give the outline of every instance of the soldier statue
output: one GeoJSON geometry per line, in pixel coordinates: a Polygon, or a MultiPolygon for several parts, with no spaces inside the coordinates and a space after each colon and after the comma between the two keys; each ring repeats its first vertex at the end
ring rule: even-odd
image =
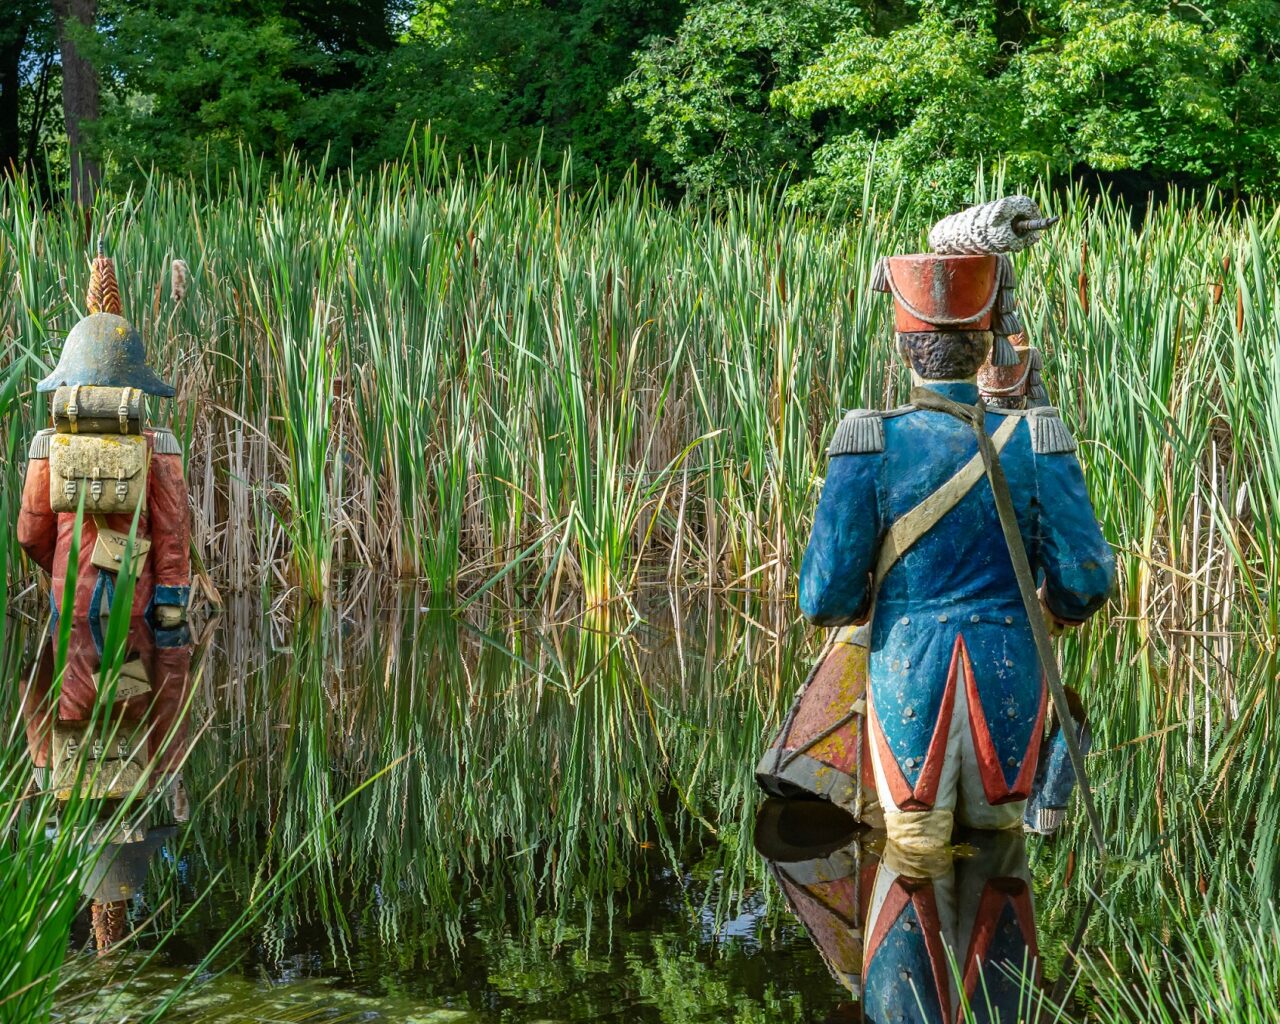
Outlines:
{"type": "Polygon", "coordinates": [[[1029,245],[1048,224],[1027,197],[1012,197],[943,221],[931,233],[932,253],[890,257],[880,263],[879,282],[894,297],[897,350],[912,368],[911,403],[890,411],[854,410],[839,423],[830,446],[826,478],[800,575],[799,606],[809,621],[832,628],[867,622],[865,736],[875,794],[890,839],[905,847],[939,847],[949,842],[955,825],[984,829],[1018,828],[1036,779],[1048,707],[1046,684],[1058,681],[1044,622],[1058,628],[1081,624],[1102,606],[1114,582],[1114,560],[1092,510],[1072,437],[1052,406],[1004,408],[982,404],[975,376],[995,345],[994,365],[1009,366],[1022,361],[1007,337],[1021,332],[1011,303],[1012,272],[1007,253],[1029,245]]]}
{"type": "Polygon", "coordinates": [[[172,397],[176,391],[148,366],[139,332],[124,318],[113,265],[100,246],[91,272],[86,315],[68,333],[57,368],[37,385],[38,392],[51,393],[53,426],[38,433],[31,443],[18,524],[18,541],[28,556],[52,576],[51,600],[55,616],[68,608],[76,620],[85,619],[101,643],[101,619],[110,611],[127,552],[133,572],[134,588],[129,617],[144,615],[159,629],[176,629],[184,623],[190,590],[190,521],[181,450],[172,431],[145,427],[143,396],[172,397]],[[65,593],[76,519],[83,509],[77,574],[72,595],[65,593]],[[128,540],[136,516],[137,524],[132,546],[128,540]]]}

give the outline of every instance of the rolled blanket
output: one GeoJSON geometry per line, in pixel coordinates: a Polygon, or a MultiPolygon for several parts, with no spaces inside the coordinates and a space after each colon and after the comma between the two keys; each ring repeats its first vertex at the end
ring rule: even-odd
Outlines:
{"type": "Polygon", "coordinates": [[[945,218],[935,224],[929,234],[929,246],[939,254],[970,255],[1016,252],[1027,248],[1035,242],[1044,228],[1049,226],[1035,202],[1028,196],[1013,195],[988,203],[975,206],[945,218]]]}

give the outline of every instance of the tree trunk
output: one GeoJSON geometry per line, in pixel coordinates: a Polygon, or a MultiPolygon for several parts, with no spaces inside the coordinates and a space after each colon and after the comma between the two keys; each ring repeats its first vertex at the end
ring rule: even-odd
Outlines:
{"type": "Polygon", "coordinates": [[[100,176],[100,166],[85,152],[85,126],[97,121],[99,114],[99,84],[97,74],[90,62],[80,55],[74,40],[77,32],[92,31],[96,18],[96,0],[51,0],[58,27],[63,75],[63,103],[69,147],[72,198],[85,208],[92,204],[100,176]]]}
{"type": "Polygon", "coordinates": [[[23,158],[23,164],[31,175],[33,181],[37,180],[37,160],[44,122],[51,105],[49,99],[50,81],[54,64],[54,57],[51,49],[43,55],[39,76],[33,88],[32,110],[23,158]]]}
{"type": "Polygon", "coordinates": [[[20,62],[28,33],[28,25],[18,24],[0,34],[0,174],[15,174],[22,163],[22,147],[20,135],[19,106],[20,62]]]}

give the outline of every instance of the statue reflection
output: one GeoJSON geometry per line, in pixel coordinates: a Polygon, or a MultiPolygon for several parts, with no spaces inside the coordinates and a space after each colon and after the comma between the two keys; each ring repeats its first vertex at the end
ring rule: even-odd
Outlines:
{"type": "Polygon", "coordinates": [[[757,817],[755,841],[791,910],[803,924],[834,977],[855,1000],[841,1005],[828,1021],[890,1023],[1033,1020],[1038,1003],[1031,989],[1039,984],[1040,966],[1030,880],[1023,835],[1013,831],[965,833],[954,851],[911,852],[864,829],[829,803],[770,799],[757,817]]]}
{"type": "Polygon", "coordinates": [[[28,748],[37,787],[56,797],[57,819],[49,828],[75,828],[79,841],[101,848],[84,882],[84,894],[90,901],[93,941],[99,953],[106,953],[129,933],[130,904],[144,882],[153,856],[189,817],[188,802],[181,775],[188,744],[187,712],[192,646],[187,626],[157,631],[141,616],[131,621],[114,695],[107,693],[103,677],[103,631],[98,621],[78,620],[72,625],[60,691],[55,685],[56,636],[49,636],[36,663],[24,673],[22,708],[28,748]]]}

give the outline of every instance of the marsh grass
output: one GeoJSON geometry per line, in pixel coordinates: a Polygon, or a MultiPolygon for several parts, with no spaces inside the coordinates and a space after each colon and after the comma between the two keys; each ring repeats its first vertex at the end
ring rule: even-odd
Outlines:
{"type": "MultiPolygon", "coordinates": [[[[178,403],[152,410],[184,439],[202,559],[225,589],[341,600],[336,581],[351,567],[425,582],[402,633],[422,606],[468,606],[462,621],[528,601],[554,621],[594,610],[582,641],[513,634],[497,619],[384,646],[379,659],[355,658],[320,625],[287,630],[291,680],[235,692],[248,732],[223,738],[236,792],[256,797],[210,812],[272,837],[271,857],[291,847],[340,852],[388,896],[373,920],[390,941],[417,905],[438,908],[449,942],[461,941],[463,891],[504,857],[529,866],[502,882],[531,914],[548,891],[600,893],[633,844],[649,843],[673,859],[691,834],[726,838],[725,876],[753,885],[745,817],[758,738],[778,721],[814,647],[790,631],[788,611],[743,631],[744,689],[717,693],[729,676],[679,663],[681,689],[649,688],[625,633],[643,585],[657,582],[776,597],[788,593],[821,480],[823,444],[842,408],[894,405],[907,383],[890,359],[888,301],[866,289],[878,255],[920,245],[922,224],[870,204],[846,217],[806,217],[765,192],[733,196],[719,209],[664,207],[639,183],[572,187],[525,168],[446,166],[428,141],[403,164],[370,177],[321,179],[292,164],[276,179],[248,161],[212,202],[193,184],[154,177],[141,191],[104,199],[95,217],[111,237],[127,309],[180,389],[178,403]],[[348,807],[360,826],[337,825],[321,813],[334,794],[411,753],[348,807]],[[179,303],[167,296],[171,258],[190,264],[193,288],[179,303]],[[499,801],[454,781],[476,774],[510,787],[499,801]],[[473,645],[502,670],[491,678],[456,653],[473,645]],[[436,659],[453,666],[431,690],[415,682],[436,659]],[[655,812],[660,793],[680,810],[674,834],[655,812]],[[255,766],[251,744],[274,751],[269,765],[255,766]],[[402,851],[439,848],[448,856],[408,859],[402,851]],[[463,828],[482,843],[449,846],[463,828]]],[[[1176,195],[1137,223],[1110,201],[1066,194],[1041,199],[1064,223],[1019,262],[1020,297],[1033,341],[1046,350],[1048,386],[1076,433],[1096,509],[1120,562],[1121,588],[1104,615],[1064,643],[1065,675],[1083,690],[1096,734],[1090,762],[1113,853],[1106,893],[1116,912],[1093,918],[1089,947],[1115,954],[1114,977],[1163,976],[1186,949],[1199,965],[1177,984],[1113,990],[1114,1013],[1190,1000],[1231,955],[1240,992],[1267,980],[1260,955],[1280,868],[1280,780],[1274,746],[1280,592],[1280,340],[1280,214],[1197,205],[1176,195]],[[1250,926],[1215,926],[1207,913],[1229,906],[1250,926]]],[[[0,337],[0,589],[12,609],[32,578],[6,529],[16,516],[23,448],[46,414],[28,383],[45,372],[77,316],[88,265],[81,221],[64,210],[42,211],[21,179],[0,185],[0,337]]],[[[1048,913],[1067,914],[1076,880],[1098,869],[1075,831],[1038,855],[1048,913]]],[[[345,939],[340,877],[314,880],[338,949],[345,939]]],[[[262,675],[261,651],[231,640],[227,657],[262,675]]],[[[235,891],[251,892],[255,860],[235,891]]],[[[1105,990],[1098,958],[1089,984],[1105,990]]]]}
{"type": "MultiPolygon", "coordinates": [[[[821,481],[823,443],[842,408],[893,405],[907,384],[890,357],[889,302],[867,288],[878,255],[920,245],[921,224],[874,203],[827,218],[801,214],[767,192],[732,195],[720,208],[666,207],[638,182],[571,184],[523,166],[449,167],[428,138],[375,176],[323,178],[292,163],[275,178],[247,159],[210,202],[199,185],[155,176],[141,191],[105,198],[94,216],[113,241],[127,312],[139,322],[181,397],[157,416],[171,417],[186,445],[200,553],[222,587],[332,597],[336,570],[353,566],[425,581],[437,606],[480,599],[539,605],[560,618],[584,606],[605,626],[641,585],[657,582],[787,595],[821,481]],[[172,257],[190,264],[191,291],[175,303],[166,288],[172,257]]],[[[1117,781],[1115,822],[1153,820],[1146,846],[1165,834],[1174,798],[1213,804],[1225,790],[1250,792],[1249,833],[1268,845],[1280,812],[1268,743],[1280,621],[1280,344],[1280,214],[1170,198],[1133,225],[1128,209],[1073,193],[1041,198],[1064,222],[1019,261],[1020,294],[1032,339],[1046,350],[1049,386],[1076,433],[1097,510],[1120,561],[1121,589],[1107,613],[1066,649],[1094,710],[1100,757],[1132,758],[1137,744],[1157,746],[1158,772],[1117,781]],[[1137,699],[1116,691],[1118,666],[1141,692],[1137,699]]],[[[25,384],[49,367],[78,310],[86,269],[81,220],[64,210],[41,211],[21,178],[0,186],[0,273],[11,300],[2,307],[0,448],[16,456],[45,413],[25,384]]],[[[15,511],[21,459],[3,464],[3,509],[15,511]]],[[[10,542],[4,586],[30,579],[10,542]]],[[[1260,888],[1275,884],[1271,855],[1261,858],[1260,888]]]]}
{"type": "MultiPolygon", "coordinates": [[[[103,199],[94,219],[111,237],[127,306],[181,392],[173,408],[154,407],[186,440],[202,557],[224,588],[295,586],[316,599],[331,593],[335,568],[357,565],[426,581],[442,601],[492,586],[504,597],[610,605],[646,581],[787,593],[822,475],[822,444],[842,408],[894,404],[906,384],[890,353],[889,302],[867,288],[878,255],[920,245],[920,226],[890,206],[809,217],[766,192],[733,195],[719,208],[666,207],[638,182],[571,186],[523,166],[449,167],[428,138],[402,163],[371,176],[322,178],[291,163],[275,178],[247,159],[211,202],[196,184],[155,177],[140,191],[103,199]],[[192,267],[189,294],[175,302],[167,290],[173,257],[192,267]]],[[[1019,262],[1020,293],[1033,340],[1047,350],[1050,387],[1077,431],[1106,532],[1122,553],[1124,588],[1117,610],[1155,637],[1187,688],[1175,698],[1187,716],[1212,729],[1213,678],[1241,634],[1273,652],[1280,614],[1276,551],[1280,402],[1270,384],[1280,364],[1274,329],[1280,223],[1267,210],[1211,212],[1176,195],[1134,226],[1126,209],[1071,193],[1043,199],[1065,221],[1019,262]]],[[[17,489],[20,448],[45,413],[25,384],[53,363],[62,337],[77,317],[86,271],[81,220],[64,210],[42,211],[20,178],[0,191],[0,269],[11,299],[0,308],[0,379],[17,400],[1,429],[7,495],[17,489]]]]}
{"type": "MultiPolygon", "coordinates": [[[[573,189],[529,169],[448,169],[429,146],[414,161],[371,177],[328,183],[291,164],[278,179],[247,162],[216,203],[202,202],[191,184],[155,178],[143,191],[105,200],[95,219],[111,237],[128,309],[181,389],[174,419],[188,449],[203,558],[225,587],[287,583],[316,598],[329,592],[334,566],[355,563],[427,581],[439,596],[466,595],[518,560],[500,587],[505,594],[577,595],[602,606],[633,590],[646,555],[675,581],[776,589],[785,583],[812,497],[820,435],[842,401],[881,402],[887,392],[880,346],[839,341],[872,336],[886,322],[882,303],[862,288],[878,250],[902,233],[891,214],[868,211],[867,231],[802,217],[766,194],[743,195],[723,211],[672,211],[636,182],[573,189]],[[181,302],[168,297],[169,263],[176,256],[191,266],[192,288],[181,302]]],[[[38,212],[24,182],[0,192],[0,265],[13,300],[0,313],[0,330],[13,339],[0,367],[24,382],[55,358],[62,334],[78,317],[84,263],[78,229],[64,211],[38,212]]],[[[17,444],[44,415],[38,400],[6,424],[5,442],[17,444]]]]}

